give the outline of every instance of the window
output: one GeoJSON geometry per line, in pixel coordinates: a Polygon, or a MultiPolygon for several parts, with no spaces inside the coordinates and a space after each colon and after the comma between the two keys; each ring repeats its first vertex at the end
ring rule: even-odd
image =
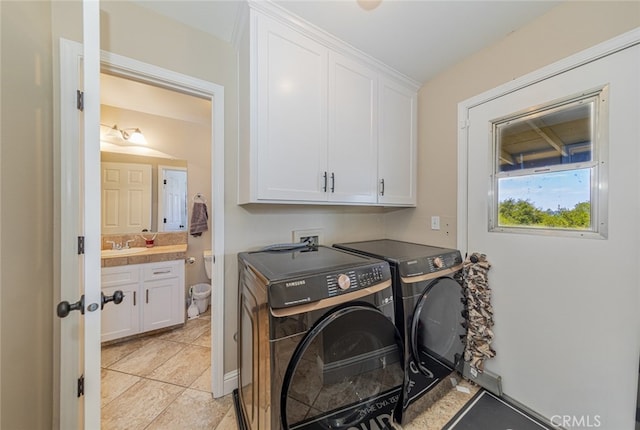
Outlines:
{"type": "Polygon", "coordinates": [[[509,231],[533,233],[555,233],[591,237],[606,237],[606,151],[607,87],[520,112],[492,121],[493,159],[493,175],[489,227],[491,231],[509,231]]]}

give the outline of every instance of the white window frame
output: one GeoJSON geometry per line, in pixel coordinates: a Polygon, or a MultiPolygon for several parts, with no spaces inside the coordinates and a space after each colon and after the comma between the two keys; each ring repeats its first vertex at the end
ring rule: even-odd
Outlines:
{"type": "Polygon", "coordinates": [[[608,125],[608,105],[609,99],[608,84],[587,91],[504,116],[490,121],[492,152],[492,169],[491,187],[489,193],[489,231],[493,232],[575,237],[597,239],[606,239],[608,235],[608,141],[609,134],[608,125]],[[503,172],[499,172],[500,149],[498,131],[498,125],[524,118],[532,119],[557,109],[573,105],[587,100],[595,102],[592,119],[592,156],[590,161],[555,165],[503,172]],[[499,180],[503,178],[540,175],[558,172],[576,170],[590,168],[590,183],[591,229],[578,229],[520,226],[499,226],[499,180]]]}

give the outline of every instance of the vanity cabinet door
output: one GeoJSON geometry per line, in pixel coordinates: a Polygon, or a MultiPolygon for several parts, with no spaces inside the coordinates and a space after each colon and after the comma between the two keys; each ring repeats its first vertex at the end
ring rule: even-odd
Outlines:
{"type": "Polygon", "coordinates": [[[137,282],[132,284],[128,284],[112,287],[102,287],[102,293],[106,296],[112,296],[116,290],[122,291],[124,295],[123,301],[117,305],[110,303],[106,304],[102,311],[101,322],[101,341],[107,341],[136,334],[140,331],[140,306],[138,290],[139,286],[137,282]]]}
{"type": "Polygon", "coordinates": [[[182,260],[162,263],[154,263],[144,266],[145,277],[141,288],[143,307],[143,322],[142,331],[148,331],[183,323],[185,310],[184,289],[184,263],[182,260]]]}

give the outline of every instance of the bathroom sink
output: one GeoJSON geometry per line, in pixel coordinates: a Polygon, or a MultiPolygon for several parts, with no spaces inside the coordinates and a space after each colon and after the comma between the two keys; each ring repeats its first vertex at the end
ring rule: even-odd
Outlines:
{"type": "Polygon", "coordinates": [[[148,249],[144,247],[132,247],[134,248],[112,249],[101,250],[101,257],[105,257],[124,256],[136,254],[144,251],[148,249]]]}

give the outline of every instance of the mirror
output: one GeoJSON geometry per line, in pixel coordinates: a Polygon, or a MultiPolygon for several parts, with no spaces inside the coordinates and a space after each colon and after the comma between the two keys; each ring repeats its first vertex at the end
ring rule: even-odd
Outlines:
{"type": "Polygon", "coordinates": [[[187,160],[181,160],[107,152],[101,152],[102,185],[102,234],[115,234],[140,233],[144,229],[151,231],[186,231],[188,225],[187,220],[187,160]],[[120,182],[133,182],[137,185],[133,187],[116,185],[120,182]],[[118,179],[126,177],[127,181],[118,179]],[[108,179],[108,186],[104,185],[108,179]]]}

